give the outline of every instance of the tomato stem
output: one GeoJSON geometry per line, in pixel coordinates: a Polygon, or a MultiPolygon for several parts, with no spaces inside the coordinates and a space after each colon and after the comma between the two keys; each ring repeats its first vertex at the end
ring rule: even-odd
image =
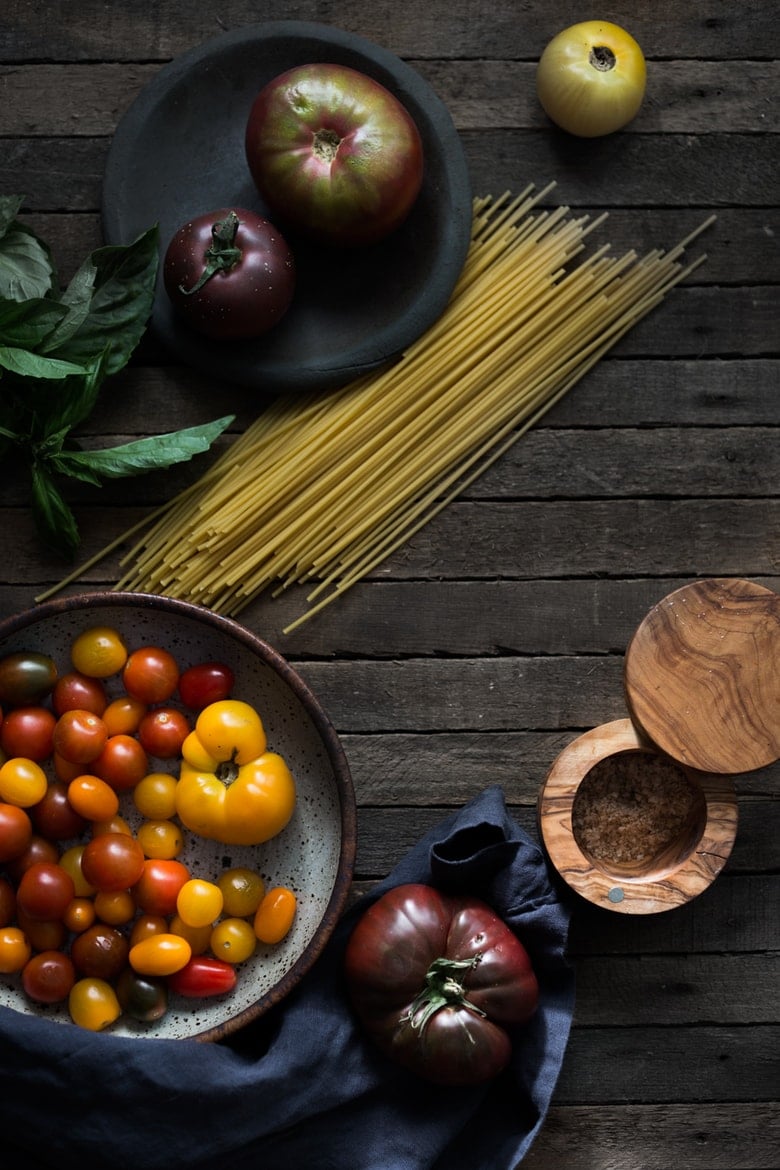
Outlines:
{"type": "Polygon", "coordinates": [[[597,45],[592,48],[589,55],[589,63],[597,70],[601,72],[607,72],[615,68],[617,58],[614,53],[608,46],[602,45],[597,45]]]}
{"type": "Polygon", "coordinates": [[[464,972],[474,969],[483,958],[480,952],[470,959],[458,960],[441,957],[432,962],[426,974],[424,987],[415,998],[403,1020],[422,1033],[430,1018],[439,1010],[448,1006],[455,1006],[466,1009],[480,1016],[485,1016],[485,1012],[472,1003],[468,998],[461,978],[456,977],[455,972],[464,972]]]}
{"type": "Polygon", "coordinates": [[[236,212],[231,210],[226,217],[213,225],[211,231],[212,241],[204,254],[205,265],[195,285],[188,289],[179,284],[179,291],[185,295],[191,295],[200,290],[212,276],[219,272],[228,272],[240,262],[242,255],[241,249],[235,245],[235,239],[240,222],[236,212]]]}

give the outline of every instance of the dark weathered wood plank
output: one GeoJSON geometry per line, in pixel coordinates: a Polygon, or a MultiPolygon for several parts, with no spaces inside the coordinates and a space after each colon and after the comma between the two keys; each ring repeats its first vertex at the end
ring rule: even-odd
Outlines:
{"type": "MultiPolygon", "coordinates": [[[[505,57],[515,60],[536,60],[548,39],[563,27],[583,18],[581,9],[567,0],[551,0],[541,13],[535,5],[520,6],[511,0],[499,0],[483,11],[462,0],[434,0],[422,7],[416,0],[400,0],[389,10],[378,4],[368,8],[359,0],[341,0],[335,11],[315,0],[265,0],[261,6],[251,0],[234,0],[225,12],[179,0],[166,0],[153,6],[80,0],[78,24],[69,23],[62,6],[50,0],[32,7],[26,0],[11,0],[5,22],[7,27],[0,60],[165,60],[226,31],[266,20],[319,20],[359,34],[404,57],[505,57]]],[[[618,0],[610,6],[609,18],[631,30],[649,58],[772,58],[772,30],[777,12],[763,0],[744,0],[737,10],[717,0],[696,0],[683,8],[669,0],[660,0],[647,10],[627,0],[618,0]]]]}
{"type": "MultiPolygon", "coordinates": [[[[110,136],[129,105],[160,72],[159,63],[45,64],[0,67],[0,136],[110,136]]],[[[626,134],[668,133],[683,134],[721,133],[727,119],[730,133],[778,132],[778,123],[772,99],[780,83],[778,62],[746,61],[727,71],[719,61],[660,61],[650,64],[647,97],[637,118],[626,127],[626,134]]],[[[408,63],[424,77],[447,106],[458,130],[518,128],[548,129],[550,124],[536,97],[536,62],[485,59],[424,61],[412,58],[408,63]]]]}
{"type": "Polygon", "coordinates": [[[761,1104],[699,1102],[695,1104],[621,1105],[577,1106],[553,1105],[536,1142],[522,1163],[523,1170],[635,1170],[669,1170],[673,1166],[687,1170],[774,1170],[780,1162],[780,1145],[776,1136],[780,1122],[780,1110],[773,1101],[761,1104]]]}
{"type": "MultiPolygon", "coordinates": [[[[774,175],[776,152],[775,136],[742,134],[696,135],[639,134],[580,140],[552,132],[495,130],[463,132],[461,136],[476,193],[499,196],[504,190],[522,191],[530,181],[540,188],[555,178],[558,202],[597,209],[631,206],[724,208],[738,204],[754,208],[772,206],[777,196],[774,175]],[[655,175],[652,186],[645,181],[649,170],[655,175]]],[[[4,186],[8,191],[29,192],[29,209],[39,211],[95,211],[99,209],[103,176],[110,139],[89,137],[56,138],[47,136],[4,139],[4,186]]]]}

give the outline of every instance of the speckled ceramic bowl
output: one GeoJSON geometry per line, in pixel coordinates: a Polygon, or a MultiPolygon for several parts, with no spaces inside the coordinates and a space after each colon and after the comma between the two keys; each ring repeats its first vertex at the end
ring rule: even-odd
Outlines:
{"type": "MultiPolygon", "coordinates": [[[[108,625],[121,632],[129,648],[157,643],[175,654],[181,668],[203,661],[225,661],[235,672],[233,696],[251,703],[262,714],[270,747],[285,757],[297,783],[297,804],[292,820],[277,838],[255,847],[227,846],[188,834],[182,859],[195,875],[216,879],[225,868],[246,864],[260,871],[268,885],[287,885],[296,891],[299,907],[291,933],[276,947],[259,946],[253,957],[241,966],[237,989],[227,998],[188,1000],[172,996],[168,1014],[156,1024],[136,1024],[124,1017],[111,1027],[113,1032],[130,1037],[218,1039],[251,1021],[284,998],[315,962],[335,927],[350,889],[357,833],[354,794],[348,765],[336,734],[322,706],[299,675],[273,648],[239,624],[198,606],[158,596],[103,591],[55,600],[0,622],[0,656],[19,649],[49,653],[63,673],[70,668],[70,647],[76,634],[93,625],[108,625]]],[[[0,976],[0,1002],[22,1012],[33,1012],[72,1027],[66,1007],[35,1007],[22,993],[19,976],[0,976]]],[[[123,795],[121,812],[133,823],[139,822],[130,795],[123,795]]],[[[175,762],[153,761],[157,770],[175,770],[175,762]]]]}

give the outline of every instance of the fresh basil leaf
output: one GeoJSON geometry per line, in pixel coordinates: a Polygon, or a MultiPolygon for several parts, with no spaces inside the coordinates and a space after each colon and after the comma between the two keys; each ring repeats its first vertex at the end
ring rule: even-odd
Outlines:
{"type": "Polygon", "coordinates": [[[36,527],[43,542],[65,556],[72,557],[79,545],[80,539],[74,515],[47,470],[39,462],[34,462],[31,467],[32,485],[32,509],[36,527]]]}
{"type": "Polygon", "coordinates": [[[91,362],[82,376],[67,379],[62,388],[62,392],[49,395],[45,404],[39,405],[37,411],[40,428],[45,436],[49,437],[60,431],[66,431],[75,427],[89,416],[97,402],[102,384],[106,375],[110,347],[106,347],[102,354],[91,362]]]}
{"type": "Polygon", "coordinates": [[[78,362],[84,362],[103,350],[108,341],[112,346],[106,373],[114,374],[124,367],[144,333],[153,305],[159,258],[158,250],[159,230],[154,226],[130,244],[103,247],[93,252],[90,259],[96,270],[89,313],[76,331],[58,352],[59,356],[78,362]]]}
{"type": "Polygon", "coordinates": [[[5,234],[8,229],[14,222],[25,200],[25,196],[15,195],[0,195],[0,238],[5,234]]]}
{"type": "Polygon", "coordinates": [[[81,327],[89,315],[97,270],[93,262],[89,259],[83,263],[61,295],[59,302],[62,308],[62,318],[57,327],[45,340],[41,347],[41,352],[52,353],[62,348],[81,327]]]}
{"type": "Polygon", "coordinates": [[[0,240],[0,296],[11,300],[20,301],[44,296],[56,288],[56,272],[48,246],[27,227],[15,220],[7,229],[0,240]]]}
{"type": "Polygon", "coordinates": [[[206,424],[130,442],[113,448],[78,452],[62,451],[52,460],[52,464],[60,473],[81,478],[87,473],[97,474],[105,478],[119,478],[168,467],[189,460],[195,455],[206,451],[236,416],[230,415],[206,424]]]}
{"type": "Polygon", "coordinates": [[[86,371],[85,367],[70,361],[46,357],[21,348],[0,345],[0,366],[14,374],[24,377],[61,380],[74,375],[84,375],[86,371]]]}
{"type": "Polygon", "coordinates": [[[49,298],[32,298],[25,301],[19,301],[0,298],[0,342],[6,345],[39,351],[46,338],[54,334],[58,326],[67,314],[67,309],[56,301],[49,298]]]}

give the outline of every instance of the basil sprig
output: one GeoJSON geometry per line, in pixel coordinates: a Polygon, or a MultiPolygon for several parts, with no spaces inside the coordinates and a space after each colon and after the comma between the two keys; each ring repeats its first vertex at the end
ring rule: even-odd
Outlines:
{"type": "Polygon", "coordinates": [[[0,195],[0,473],[10,448],[16,448],[29,465],[33,515],[42,541],[71,558],[80,544],[79,528],[58,482],[68,478],[99,486],[103,479],[131,476],[183,462],[208,449],[234,418],[232,414],[209,423],[100,450],[83,450],[71,432],[92,413],[104,380],[124,368],[144,333],[152,308],[159,260],[157,227],[151,228],[129,245],[101,247],[90,254],[65,288],[61,289],[50,247],[17,217],[25,197],[0,195]]]}

